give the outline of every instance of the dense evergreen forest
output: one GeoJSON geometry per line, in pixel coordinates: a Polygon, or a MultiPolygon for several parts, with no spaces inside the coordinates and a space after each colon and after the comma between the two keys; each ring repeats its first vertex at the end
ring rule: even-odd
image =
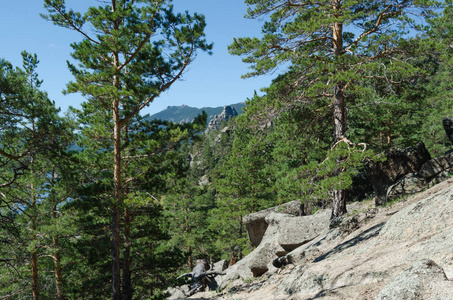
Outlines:
{"type": "Polygon", "coordinates": [[[264,95],[247,99],[244,113],[224,124],[218,131],[205,135],[206,114],[199,115],[192,123],[178,124],[146,118],[140,112],[180,78],[200,50],[210,52],[213,46],[204,38],[205,21],[203,15],[173,12],[170,0],[117,0],[96,2],[84,15],[66,7],[64,0],[43,0],[48,13],[42,17],[54,24],[80,33],[83,41],[72,44],[74,64],[68,64],[75,79],[66,86],[66,93],[81,93],[86,99],[81,108],[60,112],[40,87],[42,81],[37,72],[38,56],[23,51],[23,66],[12,66],[5,57],[0,63],[0,299],[162,299],[167,285],[175,284],[175,277],[193,268],[196,258],[239,260],[252,250],[242,220],[246,214],[300,198],[303,214],[310,214],[321,208],[332,208],[332,219],[346,213],[346,202],[359,201],[371,196],[351,192],[366,162],[389,147],[405,147],[423,141],[433,157],[450,149],[440,119],[453,113],[452,82],[453,8],[450,1],[298,0],[244,0],[249,7],[247,18],[264,19],[261,37],[239,37],[230,43],[229,53],[242,56],[251,69],[246,78],[280,70],[264,95]]]}

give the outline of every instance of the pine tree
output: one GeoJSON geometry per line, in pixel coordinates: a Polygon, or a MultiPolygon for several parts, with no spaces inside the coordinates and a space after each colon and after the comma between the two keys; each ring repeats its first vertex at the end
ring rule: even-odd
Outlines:
{"type": "Polygon", "coordinates": [[[211,50],[211,45],[206,44],[203,33],[205,25],[203,15],[174,14],[169,0],[149,1],[114,0],[99,7],[90,7],[87,13],[83,14],[66,9],[64,0],[44,0],[45,6],[50,13],[45,17],[56,25],[74,30],[83,35],[82,42],[71,44],[74,50],[72,57],[81,63],[77,66],[69,63],[69,67],[76,80],[68,84],[67,92],[81,92],[88,100],[84,107],[87,114],[91,114],[93,119],[98,119],[99,125],[107,135],[108,143],[107,149],[113,149],[112,162],[113,169],[112,233],[112,299],[121,299],[120,254],[120,209],[124,187],[122,149],[127,140],[127,134],[124,130],[141,111],[182,76],[187,67],[193,60],[198,50],[207,51],[211,50]],[[89,31],[90,25],[94,32],[89,31]]]}
{"type": "Polygon", "coordinates": [[[40,271],[40,267],[52,268],[50,264],[41,261],[46,249],[50,248],[55,240],[51,241],[45,238],[46,234],[55,236],[55,232],[45,230],[44,225],[49,223],[57,205],[52,196],[55,183],[54,172],[57,160],[62,157],[71,140],[72,135],[69,121],[58,116],[59,110],[55,108],[55,104],[47,98],[47,94],[39,89],[42,82],[39,78],[36,69],[39,62],[36,56],[23,51],[23,68],[14,69],[7,62],[2,61],[1,83],[2,93],[0,114],[2,121],[1,155],[1,170],[4,175],[0,195],[0,211],[1,219],[9,222],[0,222],[0,226],[4,233],[13,235],[9,238],[5,238],[5,246],[1,250],[1,257],[8,256],[0,261],[6,262],[5,273],[10,273],[12,277],[7,276],[0,285],[7,284],[6,290],[10,290],[12,294],[21,290],[36,299],[43,295],[55,294],[54,290],[48,288],[59,284],[46,276],[46,272],[40,271]],[[22,281],[14,276],[15,271],[28,280],[22,281]],[[40,280],[44,280],[51,283],[40,284],[40,280]],[[25,286],[30,282],[31,286],[25,286]]]}
{"type": "Polygon", "coordinates": [[[211,227],[217,229],[218,246],[223,253],[227,252],[237,256],[240,260],[250,249],[243,219],[244,216],[268,207],[275,205],[275,197],[269,194],[269,186],[274,178],[266,167],[271,155],[273,146],[266,138],[266,133],[258,128],[250,128],[246,119],[241,115],[229,121],[227,125],[234,128],[231,138],[231,150],[219,160],[214,171],[215,175],[213,182],[217,201],[216,209],[211,211],[211,227]]]}
{"type": "Polygon", "coordinates": [[[452,115],[453,107],[451,87],[452,69],[452,54],[453,28],[451,23],[451,19],[453,15],[453,3],[450,1],[445,1],[445,7],[440,17],[429,20],[430,29],[424,40],[426,50],[436,66],[434,74],[430,78],[426,85],[430,93],[427,98],[427,109],[419,112],[424,121],[421,127],[421,133],[426,139],[426,146],[434,156],[442,154],[451,146],[447,138],[441,121],[444,117],[452,115]]]}
{"type": "MultiPolygon", "coordinates": [[[[399,45],[400,40],[413,29],[423,29],[423,25],[417,24],[411,16],[416,16],[422,18],[431,16],[434,8],[441,4],[436,1],[347,1],[340,0],[322,1],[311,1],[299,0],[289,1],[245,0],[249,7],[247,17],[252,18],[268,17],[262,28],[263,38],[237,38],[229,49],[232,54],[245,55],[244,62],[251,64],[252,70],[246,77],[259,75],[270,72],[281,66],[289,66],[289,70],[286,74],[284,90],[287,96],[276,100],[281,102],[302,103],[324,102],[326,109],[330,109],[333,122],[333,139],[331,148],[335,150],[340,144],[353,145],[347,137],[347,104],[352,94],[359,92],[363,80],[375,79],[394,84],[394,74],[409,76],[415,74],[415,69],[403,60],[398,59],[399,45]],[[381,63],[382,58],[389,58],[393,63],[384,68],[381,63]]],[[[332,174],[340,177],[336,180],[333,190],[332,219],[346,213],[345,196],[346,183],[340,180],[342,169],[339,167],[345,159],[337,154],[336,167],[332,174]]]]}

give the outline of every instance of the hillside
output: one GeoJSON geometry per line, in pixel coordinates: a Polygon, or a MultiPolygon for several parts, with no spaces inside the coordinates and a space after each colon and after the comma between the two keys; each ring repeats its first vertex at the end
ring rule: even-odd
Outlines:
{"type": "MultiPolygon", "coordinates": [[[[452,232],[453,228],[453,179],[449,179],[421,193],[411,196],[405,200],[388,207],[377,208],[370,202],[352,204],[348,207],[349,215],[338,227],[327,229],[322,233],[286,255],[286,264],[280,268],[271,267],[264,275],[254,277],[249,268],[260,258],[267,257],[264,246],[275,245],[279,239],[278,234],[283,230],[282,213],[274,213],[265,218],[272,220],[260,245],[257,249],[235,265],[225,270],[226,276],[216,276],[220,294],[213,291],[195,294],[191,299],[247,299],[251,300],[300,299],[453,299],[453,263],[451,250],[453,246],[452,232]]],[[[319,221],[308,220],[314,226],[320,225],[319,221]]],[[[321,211],[314,215],[318,217],[325,213],[321,211]]],[[[300,231],[298,226],[292,230],[300,231]]],[[[290,219],[299,217],[289,216],[290,219]]]]}
{"type": "MultiPolygon", "coordinates": [[[[214,107],[208,107],[198,108],[192,107],[185,105],[180,106],[169,106],[162,111],[155,114],[149,116],[148,118],[152,120],[157,119],[179,123],[188,123],[192,121],[195,117],[205,111],[208,116],[207,122],[214,118],[214,116],[221,114],[224,106],[214,107]]],[[[229,106],[234,107],[238,114],[242,114],[242,109],[245,105],[243,102],[229,105],[229,106]]]]}

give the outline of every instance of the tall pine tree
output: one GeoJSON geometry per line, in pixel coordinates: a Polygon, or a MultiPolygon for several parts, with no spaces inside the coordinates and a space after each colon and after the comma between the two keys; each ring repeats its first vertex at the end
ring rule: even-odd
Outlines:
{"type": "Polygon", "coordinates": [[[80,92],[89,100],[85,107],[93,117],[100,120],[99,125],[104,124],[104,129],[110,132],[108,149],[112,149],[113,186],[111,207],[112,215],[112,299],[121,299],[120,228],[120,210],[124,188],[122,152],[124,144],[128,142],[124,128],[128,127],[133,118],[181,77],[194,58],[197,50],[208,51],[212,48],[204,40],[205,21],[203,15],[175,14],[172,9],[171,0],[143,0],[139,1],[129,0],[113,0],[96,7],[90,7],[85,14],[66,9],[65,0],[45,0],[44,4],[50,14],[44,17],[59,26],[79,32],[83,38],[82,42],[72,44],[74,51],[71,56],[80,63],[77,66],[69,63],[69,67],[76,80],[68,84],[67,92],[80,92]]]}
{"type": "MultiPolygon", "coordinates": [[[[393,78],[396,74],[413,75],[415,71],[413,66],[398,58],[399,42],[412,29],[422,29],[422,25],[416,23],[415,18],[425,18],[434,14],[431,9],[441,4],[437,1],[390,1],[356,0],[349,1],[339,0],[322,1],[300,0],[245,0],[249,6],[247,18],[255,18],[268,17],[262,28],[263,38],[237,38],[229,49],[232,54],[245,56],[243,61],[250,64],[253,71],[245,76],[255,76],[270,72],[281,66],[289,66],[285,89],[288,97],[277,100],[310,104],[322,100],[331,112],[333,127],[332,149],[343,148],[341,144],[352,145],[347,135],[347,101],[350,95],[356,93],[364,79],[372,79],[386,81],[390,84],[396,83],[393,78]],[[393,62],[384,68],[379,62],[385,57],[393,62]]],[[[346,213],[346,197],[345,190],[347,183],[340,181],[344,159],[343,155],[337,155],[336,162],[337,166],[333,172],[333,176],[340,176],[333,186],[332,219],[346,213]]]]}

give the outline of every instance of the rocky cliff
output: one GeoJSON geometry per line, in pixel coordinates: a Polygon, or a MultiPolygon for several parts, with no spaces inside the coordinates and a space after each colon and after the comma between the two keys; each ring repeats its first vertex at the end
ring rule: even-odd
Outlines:
{"type": "Polygon", "coordinates": [[[224,106],[223,110],[222,111],[219,115],[215,115],[209,122],[206,130],[205,133],[208,134],[212,131],[220,129],[221,124],[238,115],[237,111],[236,110],[233,106],[224,106]]]}
{"type": "MultiPolygon", "coordinates": [[[[147,117],[150,121],[156,119],[169,121],[177,123],[188,123],[193,121],[193,119],[204,111],[208,114],[208,123],[216,116],[221,114],[225,106],[217,107],[208,107],[198,108],[192,107],[185,105],[179,106],[169,106],[162,111],[147,117]]],[[[238,103],[229,105],[227,105],[235,109],[238,114],[242,114],[242,109],[246,104],[242,102],[238,103]]]]}

